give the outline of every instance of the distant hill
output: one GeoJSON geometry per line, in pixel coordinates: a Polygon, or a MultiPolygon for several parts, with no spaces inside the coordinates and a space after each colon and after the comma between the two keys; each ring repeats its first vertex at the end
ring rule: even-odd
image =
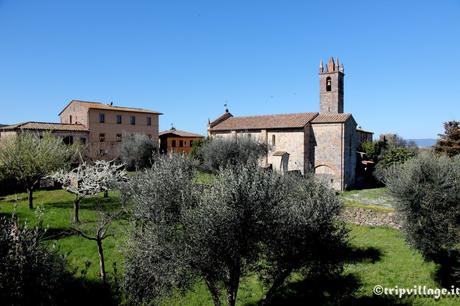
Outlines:
{"type": "Polygon", "coordinates": [[[415,142],[418,147],[423,148],[432,146],[436,143],[436,139],[426,138],[424,139],[408,139],[406,140],[415,142]]]}

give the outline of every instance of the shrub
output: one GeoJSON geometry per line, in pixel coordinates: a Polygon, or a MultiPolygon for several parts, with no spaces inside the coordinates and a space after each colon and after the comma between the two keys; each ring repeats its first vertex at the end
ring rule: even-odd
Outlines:
{"type": "Polygon", "coordinates": [[[51,305],[58,304],[59,297],[63,292],[64,285],[70,279],[70,275],[65,271],[65,260],[56,253],[44,247],[41,243],[43,232],[37,228],[21,227],[14,221],[1,217],[0,220],[0,299],[3,305],[51,305]]]}
{"type": "Polygon", "coordinates": [[[213,171],[215,172],[222,168],[239,164],[247,164],[252,160],[256,160],[265,154],[266,154],[268,149],[266,145],[248,137],[240,137],[236,139],[226,138],[214,138],[204,143],[199,151],[199,156],[202,161],[204,169],[208,171],[213,171]]]}
{"type": "Polygon", "coordinates": [[[137,225],[128,244],[125,287],[135,303],[149,302],[171,293],[173,288],[187,289],[194,280],[203,279],[216,305],[220,305],[221,293],[226,292],[228,305],[235,305],[241,276],[249,272],[258,273],[263,277],[270,289],[267,294],[268,300],[294,271],[336,271],[340,265],[341,251],[346,244],[346,233],[342,223],[337,220],[342,206],[332,191],[312,177],[302,178],[281,175],[258,167],[256,161],[220,169],[211,186],[193,184],[189,163],[182,157],[174,156],[160,161],[128,184],[134,202],[133,212],[137,225]]]}
{"type": "MultiPolygon", "coordinates": [[[[460,239],[460,158],[452,159],[443,156],[438,157],[430,153],[425,153],[408,161],[404,164],[392,167],[388,172],[385,179],[389,192],[397,199],[396,210],[402,221],[402,225],[408,242],[421,252],[424,257],[441,265],[441,271],[446,271],[450,274],[458,255],[460,239]]],[[[449,278],[445,275],[440,276],[444,279],[449,278]]]]}
{"type": "Polygon", "coordinates": [[[375,160],[379,154],[379,146],[378,142],[366,141],[365,141],[360,144],[359,152],[360,151],[365,153],[367,158],[370,159],[375,160]]]}
{"type": "Polygon", "coordinates": [[[392,147],[386,151],[382,159],[378,163],[376,167],[374,175],[379,181],[384,182],[387,170],[393,166],[400,165],[404,164],[404,163],[417,155],[417,151],[413,148],[401,147],[392,147]]]}
{"type": "Polygon", "coordinates": [[[192,145],[192,149],[190,153],[192,157],[201,160],[200,151],[202,147],[208,140],[209,139],[197,139],[195,140],[194,140],[192,145]]]}
{"type": "Polygon", "coordinates": [[[439,134],[439,137],[434,147],[436,152],[440,153],[445,154],[451,157],[460,154],[460,122],[456,121],[450,121],[444,123],[444,128],[445,132],[443,134],[439,134]]]}
{"type": "Polygon", "coordinates": [[[158,145],[154,140],[150,139],[147,135],[143,134],[135,133],[123,133],[122,138],[120,149],[120,156],[121,160],[126,166],[127,170],[131,171],[133,170],[145,168],[151,166],[152,162],[153,154],[156,152],[158,145]]]}

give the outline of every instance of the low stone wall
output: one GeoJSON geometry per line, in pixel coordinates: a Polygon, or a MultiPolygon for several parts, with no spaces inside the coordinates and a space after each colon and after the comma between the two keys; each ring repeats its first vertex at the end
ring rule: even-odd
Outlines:
{"type": "Polygon", "coordinates": [[[395,212],[382,212],[370,209],[361,208],[357,207],[345,207],[342,215],[344,220],[347,222],[360,225],[373,226],[385,226],[398,229],[401,229],[401,226],[398,221],[394,213],[395,212]]]}

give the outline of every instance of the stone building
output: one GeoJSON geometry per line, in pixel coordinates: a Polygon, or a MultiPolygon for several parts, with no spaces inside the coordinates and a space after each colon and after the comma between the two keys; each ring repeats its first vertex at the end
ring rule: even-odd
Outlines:
{"type": "Polygon", "coordinates": [[[76,100],[72,100],[59,114],[61,120],[61,124],[80,124],[86,127],[89,133],[88,143],[88,148],[89,156],[93,159],[113,159],[119,157],[119,148],[124,133],[138,133],[147,135],[158,144],[159,124],[159,117],[161,113],[145,109],[128,107],[116,106],[112,104],[106,104],[94,102],[76,100]]]}
{"type": "Polygon", "coordinates": [[[88,155],[92,160],[105,159],[110,160],[118,157],[120,144],[124,133],[141,133],[147,135],[158,144],[159,124],[159,116],[161,113],[145,109],[117,106],[95,102],[72,100],[59,114],[61,123],[33,122],[29,122],[7,126],[0,128],[0,138],[26,131],[31,132],[42,133],[48,131],[62,138],[64,142],[70,144],[78,141],[87,145],[88,155]]]}
{"type": "Polygon", "coordinates": [[[170,129],[159,133],[160,145],[160,153],[185,153],[187,154],[191,152],[194,141],[198,141],[204,139],[204,136],[190,132],[177,129],[173,127],[170,129]]]}
{"type": "Polygon", "coordinates": [[[311,112],[299,113],[235,117],[228,110],[216,120],[208,123],[208,136],[213,137],[228,137],[232,138],[245,137],[250,137],[266,143],[270,149],[268,153],[261,162],[263,166],[270,167],[281,172],[292,171],[299,171],[303,173],[312,171],[330,184],[335,190],[343,190],[352,186],[355,181],[357,148],[360,140],[356,129],[357,125],[352,115],[344,112],[344,69],[343,65],[331,58],[325,66],[321,61],[319,70],[320,88],[320,112],[311,112]]]}
{"type": "Polygon", "coordinates": [[[30,122],[21,123],[13,125],[9,125],[0,127],[0,140],[9,136],[15,135],[22,132],[31,132],[39,134],[45,132],[50,132],[59,137],[61,137],[66,144],[72,144],[74,140],[79,141],[85,143],[88,138],[89,132],[86,127],[80,124],[62,124],[58,123],[38,122],[34,122],[30,121],[30,122]]]}

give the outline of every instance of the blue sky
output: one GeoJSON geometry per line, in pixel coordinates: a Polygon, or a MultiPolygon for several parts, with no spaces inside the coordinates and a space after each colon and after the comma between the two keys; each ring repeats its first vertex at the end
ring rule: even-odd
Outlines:
{"type": "Polygon", "coordinates": [[[223,112],[226,100],[233,115],[244,115],[319,111],[318,60],[337,55],[345,66],[345,112],[352,112],[359,125],[376,133],[395,132],[406,138],[435,138],[442,130],[442,122],[460,118],[460,1],[333,1],[190,1],[104,1],[100,0],[50,1],[0,0],[0,123],[13,123],[25,121],[58,121],[58,113],[72,98],[153,109],[165,113],[160,119],[160,129],[168,129],[172,122],[178,128],[205,134],[208,118],[215,118],[223,112]]]}

